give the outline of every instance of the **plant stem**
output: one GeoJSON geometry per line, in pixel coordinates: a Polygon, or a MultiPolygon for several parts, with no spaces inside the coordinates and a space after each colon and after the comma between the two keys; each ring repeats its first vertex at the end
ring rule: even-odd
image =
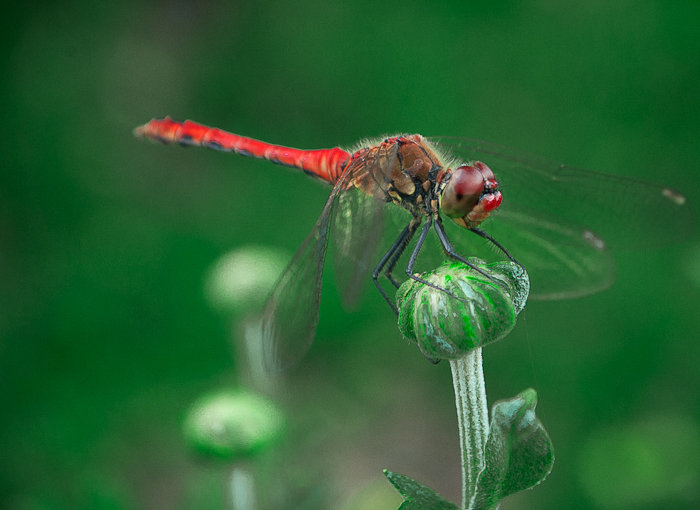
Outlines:
{"type": "Polygon", "coordinates": [[[232,470],[230,476],[230,485],[229,485],[232,508],[232,510],[255,510],[258,508],[255,490],[255,484],[254,479],[247,467],[242,464],[236,464],[232,470]]]}
{"type": "Polygon", "coordinates": [[[484,452],[489,429],[488,411],[482,363],[482,348],[478,347],[469,352],[465,357],[450,361],[454,387],[459,430],[462,468],[462,508],[469,508],[476,491],[476,478],[484,466],[484,452]]]}

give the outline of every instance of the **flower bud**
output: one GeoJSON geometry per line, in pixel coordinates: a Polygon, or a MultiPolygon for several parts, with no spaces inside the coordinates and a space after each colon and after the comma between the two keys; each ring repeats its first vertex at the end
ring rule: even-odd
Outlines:
{"type": "Polygon", "coordinates": [[[479,273],[461,262],[447,262],[420,277],[441,289],[437,289],[411,279],[403,283],[397,292],[396,298],[399,311],[399,328],[405,338],[416,343],[423,354],[430,359],[459,359],[471,350],[499,340],[509,333],[515,324],[517,314],[523,309],[529,293],[529,279],[522,267],[512,262],[486,263],[473,257],[470,262],[481,269],[486,275],[479,273]]]}
{"type": "Polygon", "coordinates": [[[222,256],[212,267],[209,271],[205,281],[205,295],[214,308],[225,313],[245,312],[259,308],[267,297],[286,264],[288,257],[279,251],[271,248],[252,246],[244,246],[222,256]]]}
{"type": "Polygon", "coordinates": [[[190,410],[184,424],[184,434],[195,449],[209,456],[232,460],[250,456],[276,441],[284,429],[284,416],[274,403],[262,396],[248,392],[232,390],[215,393],[205,396],[194,404],[190,410]]]}

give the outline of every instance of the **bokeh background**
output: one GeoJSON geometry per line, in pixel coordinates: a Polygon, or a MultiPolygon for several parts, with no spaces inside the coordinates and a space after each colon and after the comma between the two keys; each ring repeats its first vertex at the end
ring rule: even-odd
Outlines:
{"type": "MultiPolygon", "coordinates": [[[[329,190],[302,175],[264,162],[209,151],[159,146],[134,140],[130,130],[153,117],[189,118],[254,137],[303,148],[349,146],[362,138],[397,132],[464,136],[490,140],[605,172],[666,183],[684,191],[697,217],[700,150],[700,4],[696,2],[378,2],[359,0],[351,2],[78,2],[17,4],[2,20],[0,225],[0,509],[227,508],[229,462],[213,462],[193,454],[182,434],[182,422],[193,401],[209,392],[241,384],[234,317],[213,307],[204,289],[208,272],[220,257],[234,249],[254,245],[293,253],[317,218],[329,190]]],[[[616,285],[602,294],[567,302],[530,302],[513,335],[484,351],[486,379],[491,403],[533,386],[539,393],[538,414],[552,437],[558,455],[553,473],[540,487],[507,500],[502,508],[696,508],[700,501],[700,342],[700,245],[694,229],[689,240],[657,250],[615,254],[619,267],[616,285]]],[[[271,508],[397,508],[399,500],[381,474],[382,467],[410,475],[454,501],[459,500],[459,457],[449,365],[432,366],[399,336],[393,319],[377,292],[369,292],[357,312],[343,312],[330,272],[326,275],[318,336],[308,356],[272,395],[286,414],[289,424],[283,441],[248,464],[271,508]]]]}

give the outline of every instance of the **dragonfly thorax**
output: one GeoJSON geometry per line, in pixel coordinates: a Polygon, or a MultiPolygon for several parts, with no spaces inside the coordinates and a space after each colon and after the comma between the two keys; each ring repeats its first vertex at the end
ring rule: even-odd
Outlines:
{"type": "Polygon", "coordinates": [[[442,181],[441,189],[439,193],[441,210],[458,224],[467,228],[475,228],[482,222],[500,205],[502,198],[501,193],[498,189],[498,184],[493,173],[489,167],[483,163],[478,161],[470,165],[464,165],[448,171],[442,181]]]}
{"type": "Polygon", "coordinates": [[[422,136],[415,134],[387,138],[377,145],[363,148],[352,154],[348,170],[354,174],[353,184],[365,193],[379,199],[399,205],[415,216],[429,214],[437,208],[436,193],[436,184],[439,180],[438,176],[444,174],[441,160],[422,136]]]}

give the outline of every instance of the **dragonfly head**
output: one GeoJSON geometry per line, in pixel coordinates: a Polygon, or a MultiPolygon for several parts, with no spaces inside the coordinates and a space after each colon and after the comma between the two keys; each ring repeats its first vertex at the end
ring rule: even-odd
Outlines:
{"type": "Polygon", "coordinates": [[[477,161],[470,165],[459,166],[447,174],[447,182],[440,196],[440,207],[443,212],[461,226],[468,228],[474,228],[487,218],[491,212],[501,204],[502,196],[498,188],[498,184],[493,173],[489,167],[483,163],[477,161]]]}

